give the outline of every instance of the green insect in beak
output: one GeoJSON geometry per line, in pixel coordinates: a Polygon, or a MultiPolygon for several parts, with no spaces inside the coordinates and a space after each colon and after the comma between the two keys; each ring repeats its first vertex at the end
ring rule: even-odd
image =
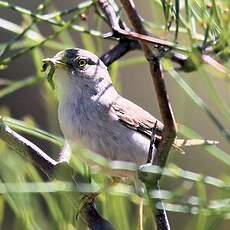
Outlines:
{"type": "Polygon", "coordinates": [[[44,63],[42,67],[42,72],[45,72],[47,69],[49,65],[50,67],[50,69],[48,73],[47,78],[48,82],[53,90],[55,89],[55,85],[53,80],[53,76],[56,68],[53,62],[47,59],[50,59],[48,58],[46,59],[41,60],[44,62],[44,63]]]}

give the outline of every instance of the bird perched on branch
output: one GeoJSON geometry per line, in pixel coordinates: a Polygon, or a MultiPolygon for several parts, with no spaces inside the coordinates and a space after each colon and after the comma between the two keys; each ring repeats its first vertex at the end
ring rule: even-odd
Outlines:
{"type": "MultiPolygon", "coordinates": [[[[149,113],[137,105],[119,95],[115,88],[113,87],[111,79],[106,67],[102,61],[95,55],[88,51],[77,48],[62,51],[58,53],[53,57],[44,59],[44,70],[51,65],[49,80],[56,89],[59,104],[58,115],[60,126],[65,138],[71,146],[77,144],[103,156],[107,159],[132,162],[140,165],[146,163],[152,130],[156,123],[156,137],[160,140],[163,127],[163,124],[149,113]],[[51,77],[54,73],[54,78],[51,77]]],[[[175,140],[175,146],[181,141],[175,140]]]]}

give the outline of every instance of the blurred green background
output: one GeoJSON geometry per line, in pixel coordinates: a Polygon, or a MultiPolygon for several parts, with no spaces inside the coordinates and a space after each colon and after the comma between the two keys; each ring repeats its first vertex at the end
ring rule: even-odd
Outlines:
{"type": "MultiPolygon", "coordinates": [[[[208,185],[203,181],[195,182],[188,175],[188,181],[180,176],[173,178],[165,176],[161,181],[161,188],[173,193],[168,197],[165,192],[166,205],[172,229],[229,229],[230,225],[229,167],[230,163],[229,149],[230,107],[230,94],[229,49],[230,40],[229,35],[229,15],[230,5],[228,1],[204,1],[200,0],[168,1],[148,0],[144,1],[135,1],[138,11],[145,20],[145,24],[148,30],[156,37],[167,40],[174,41],[177,24],[179,28],[177,43],[188,50],[202,43],[206,36],[209,42],[218,36],[220,51],[212,57],[221,63],[221,68],[225,68],[225,72],[218,69],[215,65],[206,63],[198,66],[194,72],[185,72],[172,68],[172,64],[169,59],[164,58],[165,75],[168,92],[177,123],[186,126],[179,129],[179,137],[196,137],[219,141],[218,146],[202,146],[185,148],[185,156],[173,152],[168,160],[168,167],[176,173],[180,172],[179,168],[207,176],[211,176],[222,180],[229,188],[208,185]],[[165,28],[167,12],[173,24],[169,32],[165,28]],[[164,14],[162,2],[167,2],[169,6],[164,14]],[[180,23],[175,23],[179,11],[180,23]],[[215,208],[209,209],[214,200],[215,208]],[[176,204],[185,205],[184,209],[176,204]]],[[[56,26],[46,21],[49,17],[59,23],[70,20],[78,11],[76,9],[64,16],[56,15],[53,19],[51,13],[73,8],[81,1],[46,1],[47,7],[39,12],[36,7],[44,1],[12,0],[7,3],[23,7],[14,10],[4,1],[0,1],[0,68],[0,115],[5,117],[6,123],[14,127],[35,143],[51,156],[56,158],[60,147],[48,140],[39,138],[36,132],[30,127],[37,127],[57,136],[61,136],[57,118],[57,102],[55,98],[55,94],[44,79],[46,74],[41,72],[43,58],[50,57],[62,49],[73,47],[86,48],[100,56],[117,43],[116,41],[102,39],[100,32],[110,32],[109,28],[100,16],[95,13],[95,8],[91,6],[74,21],[70,25],[56,26]],[[29,10],[36,15],[46,15],[45,20],[38,21],[29,15],[29,10]],[[93,35],[81,32],[81,28],[97,30],[93,35]],[[18,120],[25,121],[26,127],[23,133],[18,120]],[[69,28],[73,25],[80,25],[74,29],[69,28]],[[27,134],[31,128],[32,135],[27,134]],[[27,13],[22,8],[29,9],[27,13]],[[10,121],[9,117],[17,119],[10,121]],[[26,27],[25,34],[21,34],[26,27]],[[46,42],[42,41],[47,38],[46,42]]],[[[38,193],[43,189],[35,184],[26,186],[25,182],[37,182],[42,180],[39,174],[30,163],[22,159],[2,142],[0,142],[0,207],[0,229],[75,229],[85,229],[84,224],[79,220],[75,222],[74,211],[69,207],[68,192],[55,192],[56,185],[51,186],[52,193],[38,193]],[[3,183],[13,183],[13,192],[4,191],[3,183]]],[[[132,51],[109,67],[110,72],[114,83],[123,96],[139,105],[160,119],[160,115],[148,66],[141,51],[132,51]]],[[[138,210],[138,199],[129,188],[118,185],[116,191],[106,192],[99,196],[97,202],[98,208],[104,217],[108,218],[118,229],[135,229],[137,224],[138,210]]],[[[153,229],[150,210],[146,204],[144,218],[144,229],[153,229]]],[[[76,156],[72,164],[79,170],[84,168],[76,156]]],[[[103,183],[107,180],[105,177],[96,175],[95,180],[103,183]]],[[[130,26],[124,12],[120,10],[121,16],[126,22],[130,26]]],[[[191,56],[196,57],[195,52],[189,52],[191,56]]]]}

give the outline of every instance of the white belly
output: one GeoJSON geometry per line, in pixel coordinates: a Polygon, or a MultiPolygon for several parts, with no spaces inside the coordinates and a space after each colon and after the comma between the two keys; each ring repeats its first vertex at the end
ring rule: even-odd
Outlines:
{"type": "Polygon", "coordinates": [[[83,116],[80,112],[82,111],[75,111],[75,105],[66,104],[60,104],[59,109],[59,121],[61,129],[65,137],[72,146],[77,144],[96,153],[101,155],[107,159],[111,160],[115,160],[126,161],[135,163],[139,165],[145,163],[147,159],[147,155],[149,147],[150,142],[148,138],[137,132],[128,128],[121,123],[118,119],[111,116],[106,118],[97,113],[93,114],[89,114],[85,113],[83,116]],[[101,122],[96,122],[99,118],[101,122]]]}

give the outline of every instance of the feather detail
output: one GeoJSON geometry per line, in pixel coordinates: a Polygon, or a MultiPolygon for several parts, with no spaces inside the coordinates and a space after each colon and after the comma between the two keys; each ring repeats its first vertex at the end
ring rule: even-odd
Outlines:
{"type": "MultiPolygon", "coordinates": [[[[117,116],[122,124],[123,124],[129,128],[137,131],[150,138],[151,138],[152,130],[154,126],[155,122],[157,122],[156,133],[156,138],[160,140],[161,138],[162,131],[164,126],[163,126],[162,122],[161,122],[146,111],[132,102],[120,96],[119,95],[113,103],[112,102],[111,108],[113,111],[117,116]]],[[[184,151],[179,147],[186,147],[204,145],[215,145],[219,143],[219,142],[214,140],[192,139],[176,139],[174,142],[173,146],[174,150],[184,153],[184,151]]]]}

